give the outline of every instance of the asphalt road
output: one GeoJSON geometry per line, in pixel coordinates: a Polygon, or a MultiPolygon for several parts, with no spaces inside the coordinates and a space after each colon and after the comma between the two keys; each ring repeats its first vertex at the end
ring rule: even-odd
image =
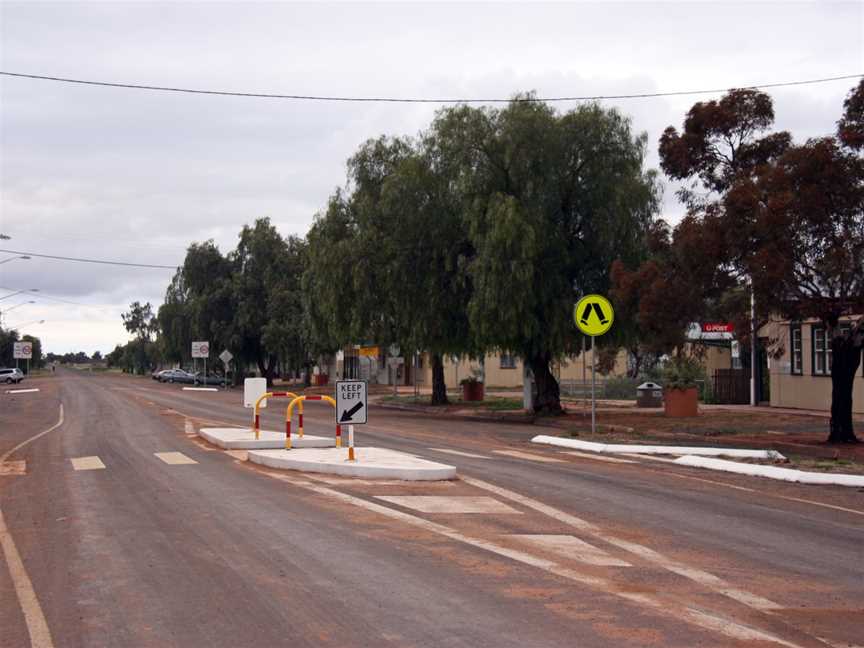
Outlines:
{"type": "MultiPolygon", "coordinates": [[[[0,394],[0,556],[0,646],[642,646],[864,646],[864,493],[838,487],[809,487],[685,468],[647,459],[613,462],[530,445],[537,427],[454,420],[370,407],[370,425],[357,429],[357,444],[390,447],[458,466],[460,478],[454,482],[416,484],[324,478],[262,469],[200,441],[193,431],[208,424],[248,424],[239,392],[191,392],[148,380],[68,371],[24,384],[39,393],[0,394]],[[419,510],[428,497],[435,497],[436,513],[419,510]],[[167,463],[155,453],[182,453],[162,456],[196,463],[167,463]],[[62,402],[63,424],[33,440],[58,422],[62,402]]],[[[332,411],[309,403],[305,427],[310,434],[333,434],[332,411]]],[[[272,400],[262,419],[265,428],[283,430],[284,407],[272,400]]]]}

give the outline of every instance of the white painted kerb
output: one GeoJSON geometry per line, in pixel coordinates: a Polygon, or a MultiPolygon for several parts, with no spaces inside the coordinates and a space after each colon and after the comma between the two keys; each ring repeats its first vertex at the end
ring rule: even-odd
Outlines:
{"type": "Polygon", "coordinates": [[[355,449],[356,461],[351,462],[347,461],[347,448],[274,450],[253,450],[248,453],[249,461],[274,468],[368,478],[385,478],[412,481],[433,481],[454,479],[456,475],[456,467],[430,461],[404,453],[388,449],[364,447],[355,449]]]}
{"type": "MultiPolygon", "coordinates": [[[[213,444],[225,449],[285,449],[285,433],[262,430],[256,440],[252,428],[201,428],[197,434],[213,444]]],[[[335,447],[335,437],[323,437],[304,434],[302,438],[297,435],[292,435],[292,448],[328,448],[335,447]]]]}
{"type": "Polygon", "coordinates": [[[770,466],[747,464],[730,461],[694,456],[682,456],[673,463],[687,466],[698,467],[793,482],[817,485],[837,485],[855,487],[864,487],[864,475],[856,475],[829,473],[817,473],[770,466]]]}
{"type": "Polygon", "coordinates": [[[678,455],[723,456],[746,458],[783,460],[786,458],[780,453],[773,450],[761,450],[697,447],[652,445],[618,444],[607,444],[570,439],[545,435],[538,435],[532,439],[532,443],[544,444],[603,453],[659,454],[678,455]]]}

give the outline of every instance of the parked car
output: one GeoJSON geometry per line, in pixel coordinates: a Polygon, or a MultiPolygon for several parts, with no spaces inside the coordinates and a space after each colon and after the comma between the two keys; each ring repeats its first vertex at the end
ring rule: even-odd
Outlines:
{"type": "Polygon", "coordinates": [[[186,383],[193,384],[195,377],[195,375],[180,369],[169,369],[171,370],[166,370],[160,378],[160,382],[177,383],[186,383]]]}
{"type": "Polygon", "coordinates": [[[226,382],[225,377],[214,374],[205,375],[201,372],[195,373],[195,384],[210,385],[225,386],[226,382]]]}
{"type": "Polygon", "coordinates": [[[172,370],[169,369],[167,370],[162,370],[156,371],[151,374],[151,376],[153,380],[162,381],[162,376],[166,374],[172,370]]]}
{"type": "Polygon", "coordinates": [[[2,368],[0,371],[0,382],[4,382],[8,384],[19,383],[24,379],[24,374],[19,368],[2,368]]]}

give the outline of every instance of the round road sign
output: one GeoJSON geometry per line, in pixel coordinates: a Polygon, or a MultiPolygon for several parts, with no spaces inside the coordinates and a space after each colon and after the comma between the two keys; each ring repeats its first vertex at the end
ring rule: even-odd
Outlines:
{"type": "Polygon", "coordinates": [[[610,302],[601,295],[592,294],[581,298],[574,308],[574,320],[580,331],[586,335],[594,337],[603,335],[610,329],[614,320],[614,311],[610,302]]]}

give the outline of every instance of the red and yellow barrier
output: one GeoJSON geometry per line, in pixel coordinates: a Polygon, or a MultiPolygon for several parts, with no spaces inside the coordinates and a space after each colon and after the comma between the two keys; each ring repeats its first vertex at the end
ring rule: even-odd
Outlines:
{"type": "Polygon", "coordinates": [[[286,391],[274,391],[272,392],[266,392],[256,400],[254,407],[254,426],[255,440],[259,439],[260,433],[260,405],[262,401],[268,398],[281,397],[290,397],[295,400],[298,397],[295,393],[286,391]]]}
{"type": "MultiPolygon", "coordinates": [[[[302,438],[303,434],[303,401],[324,401],[330,404],[336,410],[336,403],[334,399],[325,395],[310,395],[308,396],[296,396],[289,404],[286,410],[286,449],[291,449],[291,431],[292,413],[295,405],[298,405],[299,436],[302,438]]],[[[341,448],[341,425],[336,424],[335,437],[335,443],[337,448],[341,448]]],[[[353,456],[353,447],[350,453],[353,456]]]]}

